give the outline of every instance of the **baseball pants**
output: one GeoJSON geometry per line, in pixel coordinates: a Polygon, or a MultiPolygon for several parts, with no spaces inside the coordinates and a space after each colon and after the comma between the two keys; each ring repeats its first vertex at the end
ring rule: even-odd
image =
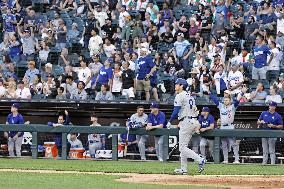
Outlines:
{"type": "Polygon", "coordinates": [[[190,142],[192,147],[192,149],[195,153],[199,154],[199,152],[200,140],[201,140],[199,136],[193,136],[190,142]]]}
{"type": "Polygon", "coordinates": [[[203,159],[197,154],[192,150],[188,148],[188,145],[196,128],[199,124],[199,122],[195,119],[190,119],[186,117],[184,120],[179,123],[180,127],[179,134],[179,147],[181,162],[181,169],[186,170],[187,170],[187,160],[188,158],[192,158],[193,159],[199,163],[201,163],[203,159]]]}
{"type": "Polygon", "coordinates": [[[163,156],[163,136],[156,136],[154,137],[155,141],[155,145],[156,153],[158,159],[161,160],[163,156]]]}
{"type": "Polygon", "coordinates": [[[263,156],[263,164],[266,164],[268,161],[268,154],[270,154],[271,164],[275,164],[276,159],[275,150],[275,146],[277,138],[262,138],[262,142],[263,156]]]}
{"type": "Polygon", "coordinates": [[[235,161],[239,161],[239,155],[238,146],[236,142],[236,139],[234,138],[224,137],[226,138],[221,138],[221,144],[223,153],[224,161],[228,161],[228,156],[229,148],[233,147],[234,158],[235,156],[235,161]]]}
{"type": "Polygon", "coordinates": [[[100,142],[95,142],[91,144],[89,144],[89,151],[91,156],[95,154],[97,150],[101,150],[102,146],[102,143],[100,142]]]}
{"type": "Polygon", "coordinates": [[[148,135],[136,135],[137,140],[138,144],[139,151],[141,159],[142,160],[146,160],[145,151],[146,150],[145,145],[146,142],[149,137],[148,135]]]}
{"type": "Polygon", "coordinates": [[[213,150],[214,144],[214,140],[209,139],[201,137],[200,144],[200,151],[203,158],[206,159],[206,147],[208,143],[209,148],[209,152],[212,158],[213,156],[213,150]]]}
{"type": "Polygon", "coordinates": [[[23,137],[18,137],[16,141],[13,140],[13,138],[9,137],[8,142],[8,146],[9,156],[11,157],[15,157],[14,148],[16,149],[16,153],[17,157],[20,157],[21,155],[21,148],[23,137]]]}

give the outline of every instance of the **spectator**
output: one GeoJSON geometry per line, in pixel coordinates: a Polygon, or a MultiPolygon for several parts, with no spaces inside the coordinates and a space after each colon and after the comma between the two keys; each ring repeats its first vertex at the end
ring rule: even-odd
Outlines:
{"type": "Polygon", "coordinates": [[[276,43],[273,41],[272,40],[269,44],[270,52],[270,56],[269,54],[267,58],[268,62],[267,75],[266,77],[270,84],[273,84],[275,82],[279,75],[280,71],[280,61],[281,61],[280,57],[281,57],[279,49],[276,47],[276,43]]]}
{"type": "Polygon", "coordinates": [[[56,95],[55,96],[56,85],[54,80],[54,76],[51,74],[47,76],[47,81],[43,83],[43,93],[47,99],[48,98],[51,99],[55,97],[56,95]]]}
{"type": "Polygon", "coordinates": [[[280,92],[284,91],[284,73],[281,73],[279,76],[279,77],[275,83],[273,84],[276,85],[278,87],[279,91],[282,91],[280,92]]]}
{"type": "Polygon", "coordinates": [[[129,69],[129,64],[130,63],[126,62],[122,64],[123,70],[122,75],[121,73],[122,87],[122,95],[127,96],[127,98],[129,98],[133,100],[135,96],[136,88],[136,79],[135,74],[133,70],[129,69]]]}
{"type": "Polygon", "coordinates": [[[239,70],[239,65],[234,63],[234,64],[231,65],[231,70],[228,75],[228,86],[230,91],[232,91],[232,94],[236,94],[236,95],[241,92],[241,87],[244,81],[244,79],[243,75],[239,70]]]}
{"type": "Polygon", "coordinates": [[[67,41],[73,43],[78,43],[79,41],[79,35],[80,33],[78,29],[78,25],[77,23],[73,23],[72,26],[71,30],[68,30],[67,33],[67,41]]]}
{"type": "Polygon", "coordinates": [[[277,95],[278,89],[276,85],[271,85],[273,86],[270,86],[269,94],[270,92],[270,94],[266,96],[265,103],[268,103],[273,101],[274,102],[278,103],[282,103],[282,98],[278,93],[277,95]]]}
{"type": "Polygon", "coordinates": [[[123,64],[127,62],[129,65],[129,69],[130,69],[135,72],[136,68],[136,64],[131,60],[131,56],[130,53],[126,53],[124,54],[124,58],[125,62],[124,60],[123,64]]]}
{"type": "Polygon", "coordinates": [[[6,98],[11,99],[16,99],[16,83],[13,81],[9,81],[8,84],[6,96],[6,98]]]}
{"type": "Polygon", "coordinates": [[[146,13],[147,11],[150,15],[151,21],[154,21],[152,22],[156,23],[158,22],[157,17],[157,16],[159,12],[159,8],[158,6],[154,4],[153,0],[149,0],[148,3],[146,10],[146,13]]]}
{"type": "Polygon", "coordinates": [[[196,41],[196,35],[198,31],[198,26],[196,24],[196,20],[193,18],[191,18],[189,24],[189,38],[190,42],[194,44],[196,41]]]}
{"type": "Polygon", "coordinates": [[[3,98],[7,97],[6,96],[6,88],[2,85],[4,85],[4,83],[3,79],[0,79],[0,99],[3,98]]]}
{"type": "MultiPolygon", "coordinates": [[[[125,26],[125,18],[129,17],[130,16],[128,12],[126,10],[126,6],[122,5],[119,10],[120,11],[119,18],[119,27],[122,28],[125,26]]],[[[137,3],[138,5],[138,2],[137,3]]]]}
{"type": "Polygon", "coordinates": [[[77,84],[73,81],[73,77],[68,75],[67,77],[66,75],[66,83],[61,85],[66,89],[64,90],[66,94],[66,98],[67,98],[69,99],[74,90],[75,91],[77,87],[77,84]]]}
{"type": "Polygon", "coordinates": [[[251,100],[251,95],[248,90],[248,88],[246,84],[243,84],[241,90],[241,94],[240,92],[237,96],[237,100],[241,103],[248,102],[251,100]]]}
{"type": "Polygon", "coordinates": [[[34,57],[36,42],[34,35],[33,27],[30,27],[30,30],[27,29],[22,32],[21,32],[19,28],[20,28],[19,25],[17,25],[18,33],[21,38],[23,45],[22,44],[23,51],[23,55],[27,57],[27,59],[32,59],[33,61],[35,57],[34,57]]]}
{"type": "Polygon", "coordinates": [[[121,78],[122,72],[121,67],[121,63],[115,63],[114,66],[113,72],[112,87],[111,91],[114,96],[117,97],[121,95],[122,87],[122,82],[121,78]]]}
{"type": "Polygon", "coordinates": [[[111,92],[109,90],[109,86],[107,84],[103,84],[102,83],[100,92],[97,93],[95,100],[105,101],[112,100],[113,100],[113,96],[111,92]]]}
{"type": "Polygon", "coordinates": [[[64,21],[62,19],[60,20],[59,21],[59,26],[57,30],[56,31],[57,38],[56,43],[56,47],[60,49],[58,50],[61,50],[66,47],[67,37],[67,28],[64,21]]]}
{"type": "MultiPolygon", "coordinates": [[[[214,118],[210,113],[210,109],[207,107],[203,107],[201,113],[201,114],[198,119],[200,125],[199,125],[197,129],[198,133],[202,133],[208,130],[213,130],[215,126],[215,123],[214,118]]],[[[200,151],[203,158],[206,159],[206,146],[208,142],[209,148],[209,153],[212,158],[213,156],[213,152],[214,138],[210,137],[206,137],[202,136],[200,140],[200,151]]]]}
{"type": "Polygon", "coordinates": [[[79,81],[77,84],[77,89],[76,89],[72,91],[68,91],[71,92],[71,96],[70,99],[75,100],[87,100],[87,94],[84,88],[85,88],[85,83],[83,81],[79,81]]]}
{"type": "MultiPolygon", "coordinates": [[[[258,126],[259,124],[261,128],[267,130],[279,130],[283,129],[283,121],[281,115],[280,115],[276,112],[277,104],[276,102],[271,101],[269,104],[269,110],[267,111],[262,112],[257,122],[258,126]]],[[[268,153],[270,156],[270,162],[271,164],[275,164],[276,159],[275,150],[275,144],[277,140],[277,138],[262,138],[263,161],[262,164],[267,164],[268,162],[268,153]]]]}
{"type": "Polygon", "coordinates": [[[45,71],[41,73],[42,82],[43,80],[44,82],[48,80],[47,79],[48,75],[52,74],[52,69],[53,67],[51,63],[47,63],[46,65],[45,63],[45,71]]]}
{"type": "Polygon", "coordinates": [[[199,77],[200,85],[200,91],[201,95],[205,94],[209,94],[210,89],[211,87],[211,85],[213,81],[212,77],[209,71],[207,66],[206,65],[202,65],[199,77]]]}
{"type": "Polygon", "coordinates": [[[189,24],[187,21],[187,19],[185,15],[182,15],[179,21],[177,21],[173,22],[173,26],[176,33],[179,36],[181,32],[182,34],[184,35],[182,36],[187,38],[188,34],[189,24]]]}
{"type": "Polygon", "coordinates": [[[270,49],[265,45],[263,36],[257,36],[256,39],[256,45],[253,49],[254,56],[255,56],[253,69],[252,70],[252,79],[256,81],[260,79],[261,80],[266,80],[266,71],[267,61],[267,57],[270,53],[270,49]]]}
{"type": "Polygon", "coordinates": [[[35,68],[35,63],[36,65],[35,61],[32,60],[28,62],[28,69],[25,73],[25,76],[24,77],[28,78],[28,80],[30,84],[33,83],[33,79],[37,73],[38,74],[39,74],[39,70],[35,68]]]}
{"type": "Polygon", "coordinates": [[[146,101],[149,101],[150,97],[150,87],[151,87],[149,78],[151,77],[156,69],[156,67],[151,57],[147,55],[148,50],[146,48],[142,48],[140,52],[141,57],[138,60],[138,64],[139,70],[138,68],[137,83],[137,90],[140,91],[144,90],[145,91],[146,101]]]}
{"type": "Polygon", "coordinates": [[[92,58],[92,62],[90,63],[88,67],[89,67],[92,72],[93,77],[92,82],[94,78],[95,80],[98,75],[100,70],[103,66],[104,65],[100,62],[100,58],[99,55],[95,54],[93,54],[92,58]]]}
{"type": "Polygon", "coordinates": [[[256,90],[252,92],[251,93],[251,98],[252,102],[259,103],[264,103],[264,101],[267,95],[266,91],[264,91],[264,85],[262,83],[258,83],[257,86],[256,90]]]}
{"type": "Polygon", "coordinates": [[[65,94],[64,93],[64,87],[58,87],[57,90],[56,100],[63,100],[67,99],[65,94]]]}
{"type": "Polygon", "coordinates": [[[38,67],[41,67],[41,65],[45,65],[47,63],[50,51],[49,47],[46,42],[47,41],[41,41],[38,49],[39,50],[38,55],[39,53],[38,57],[39,55],[39,62],[40,66],[38,67]]]}
{"type": "Polygon", "coordinates": [[[76,10],[78,8],[77,3],[73,0],[64,0],[60,2],[60,5],[59,10],[67,11],[68,12],[74,10],[76,10]]]}
{"type": "Polygon", "coordinates": [[[78,73],[78,77],[79,81],[83,81],[84,82],[86,86],[84,87],[87,89],[91,88],[91,83],[92,73],[90,69],[89,69],[86,61],[84,57],[80,62],[80,66],[81,66],[79,69],[78,73]]]}
{"type": "Polygon", "coordinates": [[[90,55],[93,56],[93,54],[98,54],[100,51],[103,44],[103,42],[102,38],[98,35],[97,36],[98,30],[96,29],[92,29],[91,32],[92,37],[89,39],[89,43],[88,47],[90,52],[90,55]]]}
{"type": "MultiPolygon", "coordinates": [[[[93,133],[88,135],[88,142],[89,150],[91,157],[95,158],[95,155],[97,150],[102,150],[100,149],[105,148],[105,134],[99,134],[93,133]]],[[[92,124],[89,126],[94,127],[101,126],[98,122],[98,118],[96,114],[92,114],[90,119],[91,119],[92,124]]]]}
{"type": "Polygon", "coordinates": [[[108,58],[114,57],[112,56],[115,54],[116,48],[112,43],[111,45],[111,41],[107,38],[104,39],[105,42],[103,46],[104,53],[105,53],[108,58]]]}
{"type": "Polygon", "coordinates": [[[38,94],[42,94],[43,92],[43,85],[41,81],[41,76],[40,74],[36,74],[33,78],[32,83],[30,83],[30,86],[29,86],[31,94],[33,95],[38,94]]]}
{"type": "Polygon", "coordinates": [[[73,67],[70,65],[69,65],[65,67],[65,72],[60,76],[62,77],[58,79],[61,80],[62,84],[63,83],[66,81],[66,77],[69,76],[70,76],[74,79],[73,80],[77,81],[78,80],[78,76],[77,72],[73,71],[73,67]]]}
{"type": "Polygon", "coordinates": [[[18,83],[18,87],[16,91],[15,92],[15,98],[18,99],[31,99],[31,94],[29,88],[24,87],[24,83],[23,81],[19,81],[18,83]]]}
{"type": "Polygon", "coordinates": [[[251,45],[256,38],[256,34],[257,35],[259,30],[259,26],[255,19],[255,17],[251,15],[251,16],[248,17],[248,20],[246,25],[245,26],[245,39],[247,40],[248,44],[248,46],[251,46],[250,43],[251,45]]]}
{"type": "Polygon", "coordinates": [[[109,66],[114,63],[112,58],[108,58],[104,63],[104,66],[100,68],[99,75],[97,77],[96,81],[94,85],[95,91],[99,92],[101,89],[101,85],[104,84],[108,84],[108,86],[112,86],[113,71],[111,67],[109,66]]]}
{"type": "Polygon", "coordinates": [[[13,61],[13,62],[17,62],[16,63],[20,61],[20,55],[22,52],[21,48],[21,44],[18,39],[17,39],[15,35],[12,35],[10,39],[9,40],[9,45],[10,43],[9,50],[9,54],[13,61]]]}
{"type": "MultiPolygon", "coordinates": [[[[219,71],[214,74],[214,78],[213,79],[217,94],[217,95],[222,97],[224,94],[224,90],[225,92],[228,88],[227,72],[226,71],[224,68],[224,65],[221,65],[219,71]]],[[[236,86],[236,83],[232,80],[234,86],[235,84],[236,86]]],[[[232,73],[234,74],[233,71],[232,73]]],[[[231,80],[232,79],[233,79],[232,77],[231,80]]]]}

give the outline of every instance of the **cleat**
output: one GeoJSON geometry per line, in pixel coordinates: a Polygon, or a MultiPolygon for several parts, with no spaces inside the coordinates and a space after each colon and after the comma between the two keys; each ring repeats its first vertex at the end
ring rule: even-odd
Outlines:
{"type": "Polygon", "coordinates": [[[187,171],[182,169],[175,169],[174,172],[175,175],[187,175],[187,171]]]}
{"type": "Polygon", "coordinates": [[[204,157],[199,165],[198,173],[201,173],[204,169],[204,165],[205,167],[206,159],[205,161],[204,157]]]}
{"type": "Polygon", "coordinates": [[[240,162],[238,161],[234,161],[233,164],[240,164],[240,162]]]}
{"type": "Polygon", "coordinates": [[[228,164],[228,161],[223,161],[222,164],[228,164]]]}

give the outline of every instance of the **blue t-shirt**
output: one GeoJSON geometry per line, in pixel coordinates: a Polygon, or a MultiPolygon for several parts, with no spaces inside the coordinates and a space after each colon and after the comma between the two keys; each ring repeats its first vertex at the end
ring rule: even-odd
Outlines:
{"type": "Polygon", "coordinates": [[[166,123],[167,125],[166,118],[166,117],[164,113],[160,111],[159,112],[157,115],[155,115],[152,113],[149,114],[148,119],[148,123],[150,123],[153,125],[151,126],[156,126],[162,124],[163,124],[163,128],[166,128],[166,123]]]}
{"type": "Polygon", "coordinates": [[[138,65],[139,69],[138,70],[138,74],[137,79],[140,80],[144,80],[147,74],[149,74],[151,70],[155,65],[152,58],[149,56],[145,56],[147,57],[140,57],[138,60],[138,65]]]}
{"type": "MultiPolygon", "coordinates": [[[[136,135],[130,135],[132,134],[128,135],[128,142],[134,142],[136,139],[136,135]]],[[[124,145],[126,143],[127,135],[128,134],[121,134],[121,141],[124,145]]]]}
{"type": "Polygon", "coordinates": [[[8,15],[6,15],[4,19],[5,21],[5,31],[8,32],[15,32],[16,30],[16,26],[10,21],[16,21],[16,16],[12,14],[8,15]]]}
{"type": "MultiPolygon", "coordinates": [[[[24,124],[24,119],[22,115],[21,114],[17,114],[17,116],[13,117],[13,114],[12,113],[8,115],[6,121],[7,122],[10,124],[24,124]]],[[[8,134],[9,137],[13,137],[19,132],[15,131],[9,131],[8,134]]],[[[19,136],[19,137],[23,136],[24,133],[22,131],[20,135],[19,136]]]]}
{"type": "MultiPolygon", "coordinates": [[[[281,115],[276,112],[275,111],[272,115],[269,111],[266,111],[262,112],[259,118],[259,120],[263,120],[264,122],[268,124],[279,125],[283,125],[283,120],[281,116],[281,115]]],[[[264,129],[270,130],[272,130],[275,128],[270,128],[268,127],[264,129]]]]}
{"type": "Polygon", "coordinates": [[[151,86],[154,86],[158,84],[158,80],[157,71],[154,72],[152,77],[150,77],[150,82],[151,86]]]}
{"type": "Polygon", "coordinates": [[[109,79],[112,79],[113,75],[113,73],[112,68],[109,68],[107,69],[103,66],[100,70],[98,77],[99,77],[98,79],[98,83],[101,84],[107,84],[109,81],[109,79]]]}
{"type": "Polygon", "coordinates": [[[205,118],[205,117],[201,115],[202,116],[199,116],[198,120],[201,125],[201,128],[206,128],[211,126],[209,125],[216,123],[214,121],[214,117],[213,116],[209,114],[207,118],[205,118]]]}
{"type": "Polygon", "coordinates": [[[254,47],[253,50],[255,58],[255,62],[254,67],[257,68],[261,68],[267,66],[267,57],[269,53],[270,55],[270,50],[267,45],[263,45],[259,47],[257,46],[254,47]]]}

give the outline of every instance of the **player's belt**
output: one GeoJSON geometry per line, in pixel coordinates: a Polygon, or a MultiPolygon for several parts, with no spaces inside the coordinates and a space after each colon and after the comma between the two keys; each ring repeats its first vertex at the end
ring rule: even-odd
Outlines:
{"type": "Polygon", "coordinates": [[[95,143],[99,143],[101,141],[96,141],[90,140],[89,143],[91,144],[95,143]]]}
{"type": "Polygon", "coordinates": [[[179,121],[181,122],[182,121],[186,118],[191,119],[197,119],[197,117],[187,116],[184,117],[178,120],[179,121]]]}

